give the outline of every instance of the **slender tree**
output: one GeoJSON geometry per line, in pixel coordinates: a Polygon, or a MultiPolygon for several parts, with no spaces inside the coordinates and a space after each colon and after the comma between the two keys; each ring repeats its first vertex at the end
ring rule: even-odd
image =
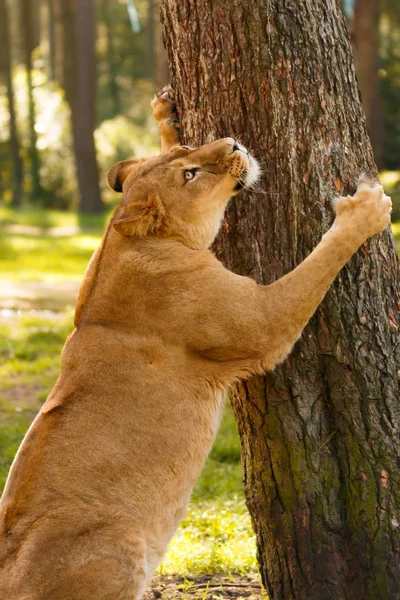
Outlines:
{"type": "Polygon", "coordinates": [[[11,42],[8,11],[7,0],[0,0],[0,38],[2,42],[1,70],[6,82],[9,118],[10,153],[12,165],[12,205],[16,207],[21,205],[23,180],[23,166],[20,151],[20,144],[17,126],[17,121],[12,73],[11,50],[11,42]]]}
{"type": "Polygon", "coordinates": [[[39,43],[39,32],[38,19],[33,5],[32,0],[20,0],[20,32],[26,75],[28,98],[28,113],[30,138],[29,155],[31,178],[31,195],[33,199],[40,199],[42,195],[42,188],[40,178],[40,159],[37,144],[36,121],[36,110],[34,94],[32,53],[39,43]]]}
{"type": "MultiPolygon", "coordinates": [[[[263,581],[271,600],[394,599],[400,596],[399,548],[400,518],[398,372],[400,355],[399,316],[399,270],[390,230],[363,246],[342,272],[306,328],[291,355],[273,374],[252,379],[236,389],[233,402],[241,438],[247,501],[257,538],[258,558],[263,581]]],[[[184,143],[194,145],[225,135],[237,135],[262,161],[264,173],[261,186],[232,201],[214,251],[231,270],[269,284],[291,270],[308,255],[333,220],[331,201],[337,194],[353,193],[360,173],[377,175],[358,92],[349,38],[339,4],[334,0],[162,0],[161,7],[173,86],[176,92],[184,143]]]]}
{"type": "Polygon", "coordinates": [[[160,13],[160,0],[148,0],[148,53],[147,51],[149,66],[148,71],[153,81],[156,90],[162,89],[169,81],[169,73],[167,55],[164,46],[162,36],[163,34],[159,15],[160,13]]]}
{"type": "Polygon", "coordinates": [[[69,53],[64,51],[65,42],[64,35],[65,0],[49,0],[49,7],[50,21],[49,25],[50,29],[50,54],[51,68],[53,76],[60,86],[64,87],[64,62],[66,55],[68,58],[69,53]]]}
{"type": "Polygon", "coordinates": [[[54,0],[47,0],[47,21],[48,43],[49,76],[50,80],[54,81],[57,79],[56,72],[56,50],[55,27],[55,21],[54,0]]]}
{"type": "Polygon", "coordinates": [[[146,55],[148,76],[154,81],[155,77],[155,32],[156,22],[160,23],[160,19],[158,17],[157,10],[158,4],[157,0],[148,0],[148,7],[147,30],[147,51],[146,55]]]}
{"type": "Polygon", "coordinates": [[[74,151],[80,199],[79,210],[83,213],[92,213],[101,212],[104,208],[99,189],[99,177],[94,138],[96,103],[96,63],[95,44],[96,36],[94,0],[62,0],[62,15],[64,46],[63,51],[63,85],[71,111],[71,116],[74,151]]]}
{"type": "Polygon", "coordinates": [[[106,49],[108,74],[108,87],[111,100],[111,118],[121,112],[121,105],[119,88],[117,79],[119,68],[119,57],[115,50],[113,20],[113,15],[111,9],[111,4],[110,0],[101,0],[101,16],[105,28],[106,36],[105,35],[107,48],[106,49]]]}
{"type": "Polygon", "coordinates": [[[383,167],[383,120],[380,82],[378,74],[379,64],[379,28],[382,0],[355,0],[354,15],[352,22],[352,38],[356,71],[359,88],[361,92],[363,106],[366,117],[368,130],[378,167],[383,167]]]}

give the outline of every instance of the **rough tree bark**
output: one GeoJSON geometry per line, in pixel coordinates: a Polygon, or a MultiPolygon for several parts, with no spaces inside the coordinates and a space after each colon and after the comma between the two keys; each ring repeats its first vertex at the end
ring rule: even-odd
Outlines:
{"type": "Polygon", "coordinates": [[[15,99],[12,72],[11,49],[11,44],[7,0],[0,0],[0,38],[2,41],[2,55],[0,59],[0,73],[4,74],[7,90],[7,96],[9,115],[10,154],[12,165],[12,206],[17,207],[21,205],[23,180],[23,166],[20,151],[20,144],[17,126],[17,118],[15,104],[15,99]]]}
{"type": "MultiPolygon", "coordinates": [[[[400,597],[400,526],[398,369],[400,356],[399,317],[399,270],[390,230],[363,246],[337,279],[289,357],[273,374],[250,380],[236,389],[233,402],[241,438],[247,501],[257,536],[258,558],[263,581],[271,600],[394,599],[400,597]]],[[[337,194],[353,193],[360,173],[377,176],[357,88],[350,43],[342,13],[334,0],[161,0],[161,10],[173,86],[177,96],[184,144],[195,145],[226,135],[236,135],[262,161],[264,173],[260,190],[245,193],[231,202],[214,251],[231,270],[269,284],[292,269],[307,256],[334,219],[330,201],[337,194]]]]}
{"type": "Polygon", "coordinates": [[[379,60],[378,56],[379,38],[379,25],[381,10],[381,0],[356,0],[352,25],[352,37],[355,65],[359,88],[361,92],[363,106],[366,117],[368,130],[374,151],[375,159],[379,167],[383,168],[383,121],[380,82],[378,75],[379,60]]]}

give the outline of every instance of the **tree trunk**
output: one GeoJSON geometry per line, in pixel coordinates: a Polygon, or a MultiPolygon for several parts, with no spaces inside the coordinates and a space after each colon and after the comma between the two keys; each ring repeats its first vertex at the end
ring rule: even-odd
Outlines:
{"type": "Polygon", "coordinates": [[[52,27],[53,31],[52,38],[53,42],[52,47],[52,52],[53,56],[52,60],[54,72],[54,77],[58,84],[65,89],[64,82],[64,57],[69,54],[64,51],[65,47],[64,33],[65,27],[64,20],[65,16],[64,12],[65,8],[65,0],[48,0],[51,6],[52,22],[52,27]]]}
{"type": "Polygon", "coordinates": [[[380,83],[378,75],[379,61],[378,57],[379,39],[379,27],[381,4],[381,0],[356,0],[352,25],[352,38],[356,71],[359,88],[361,93],[363,106],[366,117],[368,130],[377,163],[379,168],[383,168],[383,142],[384,144],[382,105],[380,83]]]}
{"type": "Polygon", "coordinates": [[[108,84],[110,96],[112,103],[112,111],[110,115],[110,118],[121,113],[121,105],[119,89],[117,79],[119,68],[120,57],[116,54],[115,50],[113,24],[113,17],[110,8],[110,0],[102,0],[101,5],[102,18],[106,31],[107,56],[108,78],[108,84]]]}
{"type": "Polygon", "coordinates": [[[40,180],[40,160],[37,145],[37,135],[35,127],[36,121],[36,109],[34,95],[34,90],[32,72],[33,68],[32,59],[32,52],[39,42],[38,27],[38,20],[31,0],[21,0],[20,5],[20,23],[21,39],[23,48],[28,97],[28,104],[29,126],[30,138],[29,155],[31,178],[31,195],[34,200],[40,199],[42,195],[42,188],[40,180]]]}
{"type": "Polygon", "coordinates": [[[160,19],[160,0],[148,0],[148,47],[149,75],[154,82],[155,91],[158,91],[169,83],[169,72],[167,54],[164,47],[163,40],[163,34],[160,19]]]}
{"type": "Polygon", "coordinates": [[[96,102],[96,66],[95,43],[96,36],[94,6],[94,0],[63,0],[64,46],[64,87],[71,110],[71,115],[74,151],[80,199],[79,210],[83,213],[97,213],[103,211],[104,207],[100,194],[98,169],[94,139],[96,102]]]}
{"type": "Polygon", "coordinates": [[[147,68],[147,73],[149,78],[153,81],[155,80],[155,26],[158,21],[160,28],[161,26],[157,11],[158,5],[158,0],[148,0],[147,31],[147,50],[146,54],[147,68]]]}
{"type": "MultiPolygon", "coordinates": [[[[241,438],[247,501],[257,538],[259,566],[270,600],[395,599],[400,598],[399,539],[400,524],[398,372],[400,354],[399,321],[399,270],[390,229],[363,246],[343,270],[305,330],[289,359],[272,374],[250,380],[236,389],[233,402],[241,438]]],[[[335,0],[162,0],[161,5],[173,86],[176,92],[184,144],[197,145],[225,135],[237,136],[262,161],[264,174],[260,189],[244,193],[230,203],[222,229],[213,250],[229,269],[269,284],[291,270],[309,254],[334,219],[330,201],[338,194],[353,193],[360,173],[377,176],[358,93],[349,39],[342,14],[335,0]]]]}
{"type": "Polygon", "coordinates": [[[0,0],[0,38],[2,42],[1,70],[4,72],[6,81],[9,118],[10,153],[12,164],[12,206],[17,207],[21,205],[22,197],[23,173],[23,166],[20,154],[20,144],[17,126],[17,122],[14,91],[12,73],[11,50],[11,44],[7,0],[0,0]]]}
{"type": "Polygon", "coordinates": [[[54,0],[47,0],[47,20],[48,42],[48,49],[49,71],[49,79],[54,82],[57,78],[56,71],[56,50],[55,27],[54,0]]]}

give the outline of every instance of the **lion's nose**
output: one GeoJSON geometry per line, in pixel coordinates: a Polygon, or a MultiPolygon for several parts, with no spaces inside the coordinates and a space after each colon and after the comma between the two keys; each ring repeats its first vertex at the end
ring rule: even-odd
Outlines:
{"type": "Polygon", "coordinates": [[[234,151],[239,151],[245,154],[246,155],[248,155],[248,150],[243,146],[234,140],[233,142],[232,149],[232,153],[236,152],[234,151]]]}

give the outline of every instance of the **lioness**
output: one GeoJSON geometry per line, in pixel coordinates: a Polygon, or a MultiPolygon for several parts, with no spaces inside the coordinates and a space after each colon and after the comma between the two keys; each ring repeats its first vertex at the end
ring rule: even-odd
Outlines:
{"type": "Polygon", "coordinates": [[[180,147],[172,93],[169,89],[154,99],[152,107],[161,129],[162,155],[152,158],[119,162],[108,173],[109,186],[123,194],[102,243],[90,262],[77,299],[74,330],[63,348],[61,373],[54,388],[24,440],[11,469],[0,507],[0,598],[6,600],[138,600],[180,520],[219,426],[226,388],[237,379],[271,370],[286,357],[340,269],[367,238],[382,230],[389,224],[391,203],[379,185],[361,184],[355,196],[338,199],[334,224],[311,255],[291,273],[268,287],[227,271],[208,249],[217,234],[229,198],[257,180],[259,165],[237,141],[228,137],[197,148],[180,147]]]}

